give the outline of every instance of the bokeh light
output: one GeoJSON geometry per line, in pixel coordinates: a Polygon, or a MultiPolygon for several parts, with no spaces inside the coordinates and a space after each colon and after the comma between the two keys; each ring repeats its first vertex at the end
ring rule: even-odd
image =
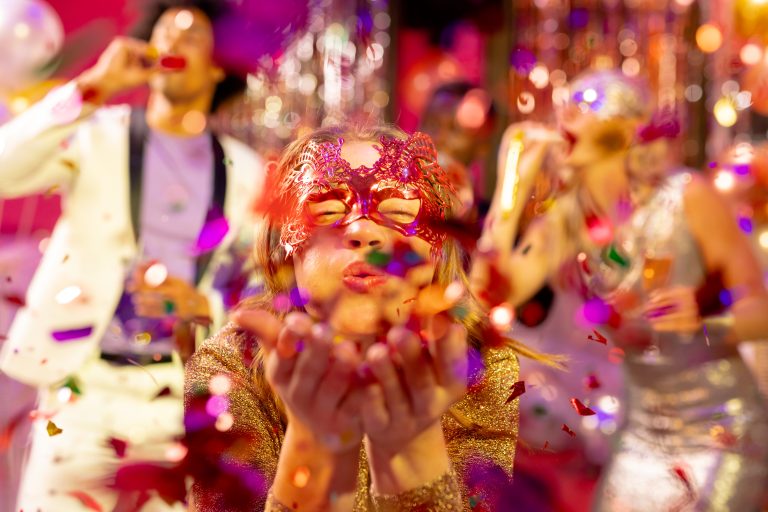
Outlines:
{"type": "Polygon", "coordinates": [[[723,40],[722,32],[717,26],[708,23],[702,25],[697,29],[695,37],[698,46],[704,53],[713,53],[721,47],[723,40]]]}

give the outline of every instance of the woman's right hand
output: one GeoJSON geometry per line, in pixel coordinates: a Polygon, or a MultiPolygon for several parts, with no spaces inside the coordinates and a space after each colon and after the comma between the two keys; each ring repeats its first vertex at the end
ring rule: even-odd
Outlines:
{"type": "Polygon", "coordinates": [[[306,313],[290,312],[282,322],[269,312],[257,309],[240,309],[231,316],[234,322],[257,336],[265,353],[265,374],[268,381],[285,405],[289,421],[289,428],[300,428],[312,434],[316,441],[332,453],[339,453],[360,448],[363,434],[359,411],[362,404],[362,390],[355,386],[357,365],[362,361],[353,343],[349,341],[335,343],[330,328],[324,324],[314,322],[306,313]]]}
{"type": "Polygon", "coordinates": [[[115,94],[146,84],[157,68],[152,64],[156,57],[152,48],[146,41],[125,37],[118,37],[113,40],[100,56],[95,65],[85,71],[75,79],[82,91],[90,90],[99,101],[105,101],[115,94]]]}

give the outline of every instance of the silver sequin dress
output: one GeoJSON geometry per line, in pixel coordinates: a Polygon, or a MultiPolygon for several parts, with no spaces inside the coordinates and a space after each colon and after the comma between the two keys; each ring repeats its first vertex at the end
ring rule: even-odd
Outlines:
{"type": "Polygon", "coordinates": [[[591,249],[579,254],[582,275],[592,296],[625,304],[621,324],[606,332],[613,343],[623,349],[626,396],[626,417],[613,442],[613,454],[599,484],[593,509],[602,512],[733,511],[744,512],[759,511],[762,495],[768,488],[768,413],[752,375],[733,346],[727,346],[716,332],[700,332],[694,335],[659,334],[652,338],[647,322],[637,312],[644,296],[643,279],[645,255],[651,250],[672,256],[666,285],[701,286],[706,270],[699,250],[686,223],[683,208],[683,191],[692,176],[683,172],[671,176],[647,203],[633,212],[626,222],[616,230],[613,249],[591,249]]]}

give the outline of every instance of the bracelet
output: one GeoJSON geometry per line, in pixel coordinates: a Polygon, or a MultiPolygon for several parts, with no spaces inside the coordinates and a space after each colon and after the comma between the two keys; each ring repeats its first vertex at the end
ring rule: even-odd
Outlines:
{"type": "Polygon", "coordinates": [[[462,499],[457,477],[453,469],[449,469],[446,473],[431,482],[419,487],[394,495],[377,495],[371,491],[371,496],[375,512],[396,512],[417,510],[427,512],[459,512],[463,510],[462,499]]]}

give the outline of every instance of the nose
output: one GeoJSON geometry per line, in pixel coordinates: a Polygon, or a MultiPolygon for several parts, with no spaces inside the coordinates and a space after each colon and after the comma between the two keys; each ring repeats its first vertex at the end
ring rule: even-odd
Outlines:
{"type": "Polygon", "coordinates": [[[369,250],[370,249],[385,250],[389,244],[389,238],[386,232],[387,228],[383,227],[368,219],[359,219],[344,227],[343,242],[345,248],[354,250],[357,249],[369,250]]]}

